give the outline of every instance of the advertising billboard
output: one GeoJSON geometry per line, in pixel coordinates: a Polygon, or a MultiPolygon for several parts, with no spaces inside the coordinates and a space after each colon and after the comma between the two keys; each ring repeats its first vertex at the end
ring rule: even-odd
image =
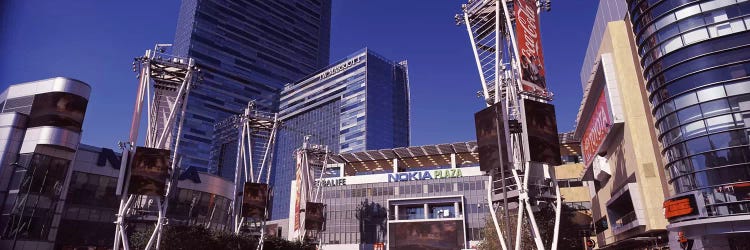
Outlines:
{"type": "Polygon", "coordinates": [[[546,90],[546,84],[543,54],[541,44],[541,38],[538,14],[536,0],[514,0],[514,9],[516,20],[516,37],[518,49],[522,80],[525,91],[546,90]]]}
{"type": "Polygon", "coordinates": [[[267,184],[257,183],[253,183],[245,182],[243,191],[242,210],[242,216],[248,218],[256,220],[267,220],[267,215],[266,211],[268,204],[269,191],[269,187],[267,184]]]}
{"type": "Polygon", "coordinates": [[[462,220],[450,220],[448,221],[433,221],[413,222],[391,223],[388,231],[389,237],[389,243],[390,249],[399,250],[452,250],[465,248],[465,244],[462,220]]]}
{"type": "Polygon", "coordinates": [[[56,126],[75,131],[80,133],[86,110],[88,101],[84,98],[80,96],[68,93],[60,92],[49,92],[35,95],[31,108],[29,119],[29,127],[49,126],[56,126]]]}
{"type": "Polygon", "coordinates": [[[591,163],[598,152],[598,149],[609,132],[612,122],[611,113],[609,109],[604,91],[601,91],[594,109],[585,128],[581,141],[582,152],[585,165],[587,166],[591,163]]]}
{"type": "Polygon", "coordinates": [[[523,100],[525,119],[524,125],[527,137],[527,159],[533,162],[537,162],[546,163],[552,166],[562,165],[560,150],[559,137],[558,135],[554,105],[549,104],[526,99],[523,100]]]}
{"type": "Polygon", "coordinates": [[[475,114],[475,123],[477,143],[479,156],[480,168],[483,171],[489,171],[493,169],[499,170],[509,165],[506,138],[506,131],[502,117],[502,103],[497,103],[476,113],[475,114]]]}
{"type": "Polygon", "coordinates": [[[322,203],[308,202],[307,201],[305,209],[305,230],[312,230],[323,231],[325,228],[325,221],[326,205],[322,203]]]}
{"type": "Polygon", "coordinates": [[[137,147],[133,159],[130,170],[129,193],[131,194],[164,196],[166,189],[166,182],[169,178],[170,158],[170,150],[144,147],[137,147]]]}

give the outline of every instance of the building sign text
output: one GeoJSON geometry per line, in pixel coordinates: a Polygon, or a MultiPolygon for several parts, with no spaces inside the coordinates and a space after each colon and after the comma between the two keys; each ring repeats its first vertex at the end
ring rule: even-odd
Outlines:
{"type": "Polygon", "coordinates": [[[450,178],[463,177],[461,169],[447,169],[443,170],[421,171],[388,174],[388,182],[399,182],[403,181],[424,180],[435,179],[450,178]]]}
{"type": "Polygon", "coordinates": [[[610,112],[604,91],[602,90],[584,132],[581,141],[581,145],[583,153],[584,162],[587,167],[590,164],[597,153],[599,147],[607,136],[612,124],[610,112]]]}

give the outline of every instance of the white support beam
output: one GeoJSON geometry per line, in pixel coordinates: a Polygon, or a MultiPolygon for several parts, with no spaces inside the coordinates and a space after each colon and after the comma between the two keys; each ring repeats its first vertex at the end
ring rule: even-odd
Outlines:
{"type": "Polygon", "coordinates": [[[145,146],[150,148],[167,149],[172,150],[170,169],[171,176],[165,180],[166,196],[151,196],[157,203],[157,217],[154,228],[145,249],[158,248],[169,202],[168,198],[171,192],[177,186],[175,176],[180,171],[179,166],[178,152],[180,144],[180,137],[184,123],[185,111],[190,88],[194,80],[192,72],[196,69],[192,60],[188,58],[187,60],[165,54],[156,55],[156,51],[147,50],[144,56],[136,59],[135,64],[139,71],[138,91],[135,104],[128,141],[120,144],[123,151],[120,174],[118,178],[118,185],[116,193],[120,196],[120,203],[115,224],[115,235],[113,249],[118,250],[122,248],[129,250],[126,222],[129,216],[131,207],[139,199],[149,199],[145,196],[130,194],[128,190],[128,184],[130,177],[127,173],[128,163],[132,156],[140,133],[139,129],[145,102],[147,115],[147,124],[145,146]],[[177,80],[169,79],[151,78],[153,69],[153,74],[164,74],[158,71],[169,71],[169,75],[175,75],[177,80]],[[163,112],[169,109],[169,115],[159,117],[159,112],[163,112]],[[174,138],[169,143],[175,145],[166,145],[169,138],[174,138]],[[182,113],[177,120],[177,112],[182,113]]]}

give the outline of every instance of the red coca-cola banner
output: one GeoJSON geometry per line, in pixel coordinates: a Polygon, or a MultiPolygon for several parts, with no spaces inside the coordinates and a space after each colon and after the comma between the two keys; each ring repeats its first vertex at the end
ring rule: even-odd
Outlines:
{"type": "Polygon", "coordinates": [[[591,163],[599,148],[609,131],[612,123],[611,113],[608,106],[604,91],[602,90],[586,127],[581,141],[584,161],[587,166],[591,163]]]}
{"type": "Polygon", "coordinates": [[[516,37],[519,54],[520,65],[524,91],[546,91],[546,82],[544,64],[540,35],[539,17],[537,11],[536,0],[516,0],[514,3],[514,9],[516,20],[516,37]]]}

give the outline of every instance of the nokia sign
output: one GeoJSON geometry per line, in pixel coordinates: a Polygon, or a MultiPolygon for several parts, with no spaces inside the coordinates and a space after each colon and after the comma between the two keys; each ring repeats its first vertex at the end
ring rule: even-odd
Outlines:
{"type": "Polygon", "coordinates": [[[98,154],[96,165],[101,167],[106,166],[107,163],[109,163],[111,167],[115,169],[119,169],[120,167],[121,156],[117,155],[112,149],[106,148],[102,148],[100,152],[98,154]]]}
{"type": "Polygon", "coordinates": [[[388,174],[388,182],[399,182],[403,181],[424,180],[435,179],[450,178],[463,177],[461,169],[447,169],[443,170],[423,171],[409,172],[388,174]]]}

